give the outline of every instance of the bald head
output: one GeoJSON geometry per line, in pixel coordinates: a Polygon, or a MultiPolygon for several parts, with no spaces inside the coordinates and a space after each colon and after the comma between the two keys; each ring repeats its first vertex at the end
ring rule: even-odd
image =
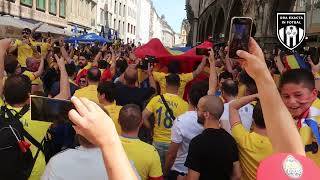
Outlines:
{"type": "Polygon", "coordinates": [[[201,118],[199,119],[204,118],[202,113],[206,113],[207,111],[212,117],[213,115],[213,119],[218,120],[219,120],[222,115],[224,110],[224,106],[222,101],[219,97],[213,96],[205,96],[201,98],[198,105],[198,116],[201,118]],[[199,113],[200,111],[200,115],[199,113]]]}
{"type": "Polygon", "coordinates": [[[229,80],[225,80],[222,84],[221,89],[223,93],[229,96],[236,97],[238,94],[238,86],[237,82],[236,82],[232,80],[228,79],[229,80]]]}
{"type": "Polygon", "coordinates": [[[138,72],[136,68],[129,66],[125,71],[124,75],[124,79],[125,79],[128,85],[134,85],[137,80],[138,76],[138,72]]]}
{"type": "Polygon", "coordinates": [[[99,82],[101,76],[101,72],[97,67],[93,67],[89,69],[87,75],[88,80],[91,82],[99,82]]]}

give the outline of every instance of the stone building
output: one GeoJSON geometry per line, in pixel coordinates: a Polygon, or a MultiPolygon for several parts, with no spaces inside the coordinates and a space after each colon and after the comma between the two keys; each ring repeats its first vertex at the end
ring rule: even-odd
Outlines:
{"type": "Polygon", "coordinates": [[[52,32],[56,34],[68,34],[66,30],[67,25],[66,12],[66,0],[0,0],[0,15],[7,18],[2,19],[0,23],[1,29],[0,36],[4,34],[7,36],[16,36],[18,32],[13,29],[16,28],[33,28],[34,25],[39,22],[43,22],[47,24],[37,30],[41,32],[52,32]],[[21,25],[22,26],[16,27],[3,27],[4,20],[10,21],[11,24],[21,25]]]}
{"type": "Polygon", "coordinates": [[[67,0],[66,7],[67,9],[66,14],[66,18],[68,22],[68,30],[71,30],[70,31],[75,28],[76,25],[79,33],[88,32],[97,32],[96,26],[97,22],[96,20],[97,18],[97,0],[67,0]]]}

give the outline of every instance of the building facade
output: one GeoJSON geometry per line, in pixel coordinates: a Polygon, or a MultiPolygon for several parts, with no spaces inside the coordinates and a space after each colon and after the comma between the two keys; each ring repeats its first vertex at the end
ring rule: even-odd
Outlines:
{"type": "Polygon", "coordinates": [[[79,33],[92,32],[97,32],[97,4],[97,0],[67,0],[66,7],[67,11],[66,12],[66,17],[68,25],[68,30],[73,31],[76,27],[79,33]]]}
{"type": "Polygon", "coordinates": [[[151,0],[138,0],[137,15],[137,25],[136,40],[142,44],[143,44],[147,43],[150,39],[150,29],[152,21],[151,20],[151,12],[152,4],[151,0]]]}
{"type": "Polygon", "coordinates": [[[105,28],[108,27],[108,13],[109,15],[108,8],[108,0],[98,0],[97,5],[97,11],[96,16],[97,14],[96,21],[97,19],[96,28],[99,33],[104,32],[106,36],[105,28]]]}
{"type": "MultiPolygon", "coordinates": [[[[35,24],[38,22],[43,22],[47,24],[45,29],[42,28],[42,31],[58,31],[63,33],[67,28],[66,9],[66,0],[0,0],[0,15],[8,15],[14,17],[13,21],[17,19],[22,22],[26,21],[26,24],[35,24]]],[[[32,28],[31,26],[27,28],[32,28]]]]}
{"type": "Polygon", "coordinates": [[[160,39],[165,47],[167,47],[172,48],[175,44],[175,33],[171,27],[167,22],[164,15],[162,15],[160,20],[161,24],[162,33],[161,35],[161,39],[160,39]]]}
{"type": "Polygon", "coordinates": [[[176,33],[175,36],[175,46],[182,47],[188,46],[187,45],[187,40],[190,30],[190,25],[188,20],[186,19],[185,18],[182,22],[181,26],[180,33],[176,33]]]}

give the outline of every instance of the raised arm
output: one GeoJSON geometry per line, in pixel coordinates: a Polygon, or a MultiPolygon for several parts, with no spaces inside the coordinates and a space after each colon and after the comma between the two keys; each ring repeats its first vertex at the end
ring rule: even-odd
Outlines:
{"type": "Polygon", "coordinates": [[[150,86],[154,88],[156,91],[157,89],[156,83],[153,77],[152,70],[153,72],[153,64],[152,66],[149,62],[148,67],[148,72],[149,82],[150,86]]]}
{"type": "Polygon", "coordinates": [[[206,57],[203,57],[202,61],[201,62],[198,66],[196,70],[194,71],[193,72],[193,78],[196,78],[203,70],[206,64],[206,57]]]}
{"type": "Polygon", "coordinates": [[[218,80],[217,76],[215,63],[216,61],[214,56],[214,52],[211,48],[209,57],[210,69],[209,86],[208,96],[209,95],[215,95],[218,83],[218,80]]]}
{"type": "Polygon", "coordinates": [[[70,57],[66,50],[64,46],[64,38],[61,37],[59,40],[59,43],[60,49],[62,56],[67,62],[69,64],[73,61],[70,57]]]}
{"type": "Polygon", "coordinates": [[[42,55],[40,59],[40,64],[37,71],[33,73],[35,79],[39,77],[43,74],[44,70],[44,58],[42,55]]]}
{"type": "Polygon", "coordinates": [[[280,56],[280,52],[281,52],[279,49],[279,53],[274,57],[274,61],[276,65],[276,66],[278,69],[281,75],[285,70],[285,68],[282,62],[280,56]]]}
{"type": "Polygon", "coordinates": [[[255,81],[258,89],[259,97],[268,134],[270,140],[273,146],[273,150],[278,153],[283,152],[305,155],[305,153],[301,138],[294,123],[294,121],[290,113],[283,102],[281,98],[276,85],[267,67],[264,59],[264,55],[261,49],[254,39],[251,37],[249,44],[249,53],[244,51],[238,50],[237,55],[243,59],[242,64],[246,71],[255,81]]]}
{"type": "Polygon", "coordinates": [[[53,98],[60,99],[66,99],[64,100],[70,99],[70,87],[69,78],[65,68],[64,58],[60,58],[56,55],[55,54],[55,58],[59,67],[60,73],[60,91],[58,95],[53,98]]]}
{"type": "Polygon", "coordinates": [[[149,121],[149,118],[152,114],[152,112],[151,112],[146,109],[145,109],[142,114],[143,122],[144,126],[149,129],[151,129],[151,125],[149,121]]]}
{"type": "Polygon", "coordinates": [[[110,49],[111,55],[111,64],[110,69],[112,77],[115,75],[116,71],[116,63],[117,59],[114,51],[112,47],[108,48],[110,49]]]}
{"type": "Polygon", "coordinates": [[[32,30],[31,28],[31,34],[32,34],[44,24],[43,22],[39,22],[32,30]]]}
{"type": "Polygon", "coordinates": [[[69,112],[69,116],[70,120],[74,123],[74,128],[77,133],[83,136],[91,142],[100,148],[102,153],[106,170],[108,174],[109,179],[116,180],[136,180],[138,179],[134,172],[123,148],[119,137],[116,131],[115,125],[112,120],[98,105],[91,101],[85,98],[79,98],[73,97],[71,100],[74,105],[76,109],[69,112]]]}
{"type": "Polygon", "coordinates": [[[93,62],[93,66],[94,65],[98,66],[98,60],[99,62],[104,52],[106,52],[108,47],[106,44],[105,47],[104,45],[95,57],[93,62]]]}
{"type": "Polygon", "coordinates": [[[231,129],[234,125],[235,125],[242,122],[241,121],[240,116],[238,110],[242,107],[248,104],[253,101],[257,98],[258,98],[258,94],[254,94],[252,95],[243,97],[239,99],[232,101],[229,106],[229,120],[231,129]]]}
{"type": "Polygon", "coordinates": [[[10,47],[12,41],[10,40],[12,39],[3,39],[1,40],[0,41],[0,96],[1,98],[3,94],[4,82],[4,64],[5,58],[7,51],[10,47]]]}

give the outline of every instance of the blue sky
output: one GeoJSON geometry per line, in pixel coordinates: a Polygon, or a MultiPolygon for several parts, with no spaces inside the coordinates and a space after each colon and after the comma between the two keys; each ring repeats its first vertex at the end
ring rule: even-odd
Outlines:
{"type": "Polygon", "coordinates": [[[185,4],[185,0],[152,0],[155,7],[157,11],[159,16],[160,16],[163,14],[164,14],[167,21],[171,27],[172,27],[175,32],[180,33],[181,24],[183,19],[186,18],[185,4]]]}

